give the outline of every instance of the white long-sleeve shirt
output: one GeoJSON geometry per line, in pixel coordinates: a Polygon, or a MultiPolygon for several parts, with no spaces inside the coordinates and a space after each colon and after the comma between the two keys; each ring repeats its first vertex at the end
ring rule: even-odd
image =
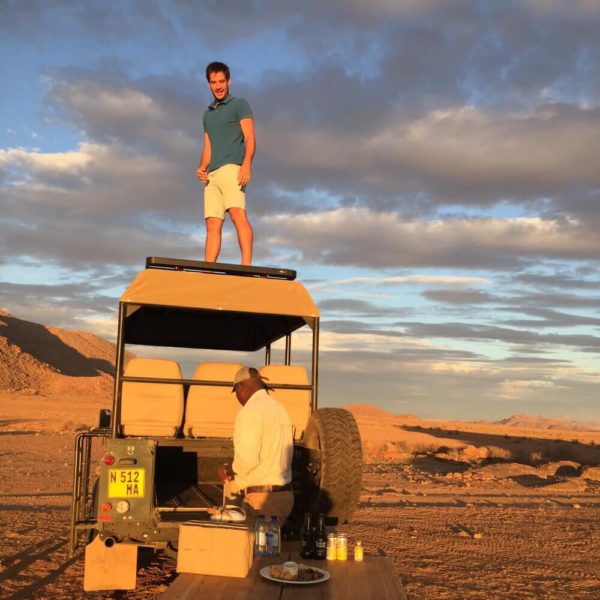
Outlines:
{"type": "Polygon", "coordinates": [[[265,390],[257,390],[237,414],[234,426],[234,460],[232,465],[237,486],[241,489],[251,486],[262,485],[282,485],[292,482],[291,466],[293,453],[293,427],[285,407],[265,390]]]}

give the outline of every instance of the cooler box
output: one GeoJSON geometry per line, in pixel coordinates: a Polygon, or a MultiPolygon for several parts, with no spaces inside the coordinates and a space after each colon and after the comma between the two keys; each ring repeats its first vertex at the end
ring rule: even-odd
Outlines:
{"type": "Polygon", "coordinates": [[[235,577],[246,577],[252,565],[254,545],[254,532],[246,523],[233,523],[229,524],[206,521],[192,521],[181,524],[179,531],[179,543],[178,547],[177,572],[235,577]]]}

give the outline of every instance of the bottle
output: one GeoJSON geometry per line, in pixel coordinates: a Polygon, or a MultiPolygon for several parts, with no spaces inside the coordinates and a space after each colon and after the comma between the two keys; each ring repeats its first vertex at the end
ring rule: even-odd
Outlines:
{"type": "Polygon", "coordinates": [[[264,514],[259,514],[255,526],[255,556],[263,557],[267,555],[267,526],[264,514]]]}
{"type": "Polygon", "coordinates": [[[276,515],[273,515],[268,526],[267,537],[267,555],[275,557],[279,555],[281,550],[281,527],[279,519],[276,515]]]}
{"type": "Polygon", "coordinates": [[[336,549],[336,560],[343,561],[347,560],[347,534],[340,533],[337,537],[336,544],[337,548],[336,549]]]}
{"type": "Polygon", "coordinates": [[[363,561],[364,555],[364,550],[361,541],[357,541],[354,548],[354,560],[358,562],[359,561],[363,561]]]}
{"type": "Polygon", "coordinates": [[[310,513],[306,513],[304,519],[303,527],[301,537],[301,554],[302,558],[312,558],[314,551],[314,541],[312,527],[312,517],[310,513]]]}
{"type": "Polygon", "coordinates": [[[318,514],[317,528],[315,533],[314,542],[314,558],[320,560],[325,560],[327,552],[327,537],[325,529],[325,518],[323,513],[318,514]]]}
{"type": "Polygon", "coordinates": [[[332,532],[327,535],[327,539],[326,560],[336,560],[336,554],[337,544],[336,542],[337,538],[336,534],[332,532]]]}

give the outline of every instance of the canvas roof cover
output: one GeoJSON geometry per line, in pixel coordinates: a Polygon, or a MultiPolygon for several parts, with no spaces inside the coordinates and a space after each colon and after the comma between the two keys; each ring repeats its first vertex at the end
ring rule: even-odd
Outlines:
{"type": "Polygon", "coordinates": [[[318,309],[303,285],[297,281],[161,269],[147,269],[139,273],[122,295],[120,301],[127,304],[123,334],[125,343],[196,348],[249,351],[257,350],[308,323],[312,326],[313,320],[319,316],[318,309]]]}

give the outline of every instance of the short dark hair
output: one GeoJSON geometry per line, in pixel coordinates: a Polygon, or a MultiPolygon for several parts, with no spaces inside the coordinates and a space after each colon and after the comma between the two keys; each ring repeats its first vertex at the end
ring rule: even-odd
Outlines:
{"type": "Polygon", "coordinates": [[[207,65],[206,70],[206,77],[207,81],[210,81],[210,75],[216,73],[220,73],[220,72],[224,73],[227,80],[231,79],[230,78],[230,71],[229,67],[225,64],[221,62],[212,62],[207,65]]]}

